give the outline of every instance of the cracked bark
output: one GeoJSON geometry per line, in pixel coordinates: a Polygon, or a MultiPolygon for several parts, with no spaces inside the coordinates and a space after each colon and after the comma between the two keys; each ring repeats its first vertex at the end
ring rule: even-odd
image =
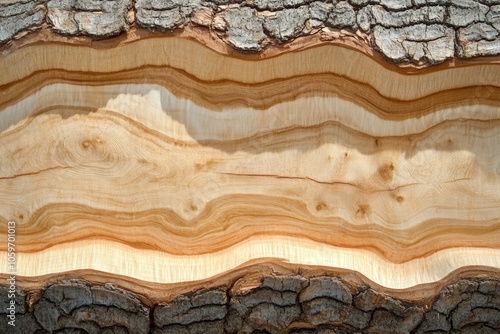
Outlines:
{"type": "Polygon", "coordinates": [[[475,332],[492,333],[500,330],[500,279],[462,278],[446,286],[428,302],[418,302],[395,298],[364,284],[355,284],[334,276],[319,276],[315,277],[280,275],[261,276],[257,283],[249,289],[238,290],[238,279],[230,285],[207,289],[195,289],[190,293],[181,295],[170,301],[157,304],[109,284],[93,285],[81,280],[74,280],[59,282],[46,287],[40,291],[40,298],[33,306],[34,311],[29,311],[25,301],[26,291],[18,290],[17,326],[13,329],[2,322],[0,330],[23,334],[66,333],[69,328],[79,333],[152,333],[156,334],[173,333],[255,333],[259,331],[269,333],[307,333],[333,330],[340,333],[378,333],[382,332],[401,333],[425,333],[435,331],[445,331],[450,333],[475,332]]]}
{"type": "Polygon", "coordinates": [[[85,35],[102,38],[117,35],[130,30],[135,25],[154,31],[170,31],[191,26],[203,27],[206,33],[242,52],[259,52],[266,48],[290,42],[299,37],[323,31],[330,35],[333,28],[340,40],[344,34],[358,38],[358,42],[378,51],[385,57],[394,63],[438,64],[455,57],[468,58],[500,54],[500,6],[497,2],[459,1],[454,0],[402,2],[380,1],[342,1],[338,2],[304,1],[216,1],[210,2],[177,0],[160,3],[149,0],[140,0],[133,2],[126,0],[108,1],[98,5],[91,1],[82,1],[74,4],[70,1],[52,0],[47,2],[35,1],[14,3],[0,8],[0,43],[19,38],[29,31],[43,28],[46,20],[49,28],[58,33],[71,36],[85,35]],[[428,29],[432,32],[421,35],[421,31],[428,29]],[[440,31],[440,37],[435,36],[435,31],[440,31]]]}

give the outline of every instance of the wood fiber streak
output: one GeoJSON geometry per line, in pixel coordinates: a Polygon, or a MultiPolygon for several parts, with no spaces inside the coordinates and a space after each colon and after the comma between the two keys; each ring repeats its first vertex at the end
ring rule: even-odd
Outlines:
{"type": "Polygon", "coordinates": [[[492,85],[463,86],[447,90],[441,90],[422,97],[409,100],[387,97],[379,93],[375,87],[332,73],[320,73],[259,82],[251,85],[231,80],[204,81],[189,73],[164,66],[143,66],[143,67],[111,73],[100,73],[53,70],[40,71],[18,81],[6,84],[0,87],[0,107],[11,105],[36,92],[41,86],[59,83],[90,86],[114,85],[131,83],[160,85],[164,87],[180,98],[190,99],[195,103],[215,111],[242,106],[263,110],[277,104],[313,96],[338,97],[355,103],[382,118],[396,120],[426,115],[443,108],[477,104],[496,106],[500,105],[500,87],[492,85]]]}
{"type": "Polygon", "coordinates": [[[209,81],[229,80],[249,84],[261,83],[272,80],[290,78],[325,73],[333,73],[353,81],[368,84],[384,96],[406,100],[422,97],[436,92],[459,87],[482,86],[490,86],[498,87],[498,75],[500,71],[500,65],[496,59],[486,62],[472,61],[458,67],[452,65],[448,67],[428,68],[419,71],[388,68],[362,53],[345,47],[326,44],[293,52],[281,52],[275,57],[251,60],[216,52],[197,42],[177,37],[170,38],[155,38],[145,39],[106,50],[95,49],[87,46],[79,46],[49,42],[27,46],[4,56],[0,65],[1,72],[6,74],[0,78],[0,85],[8,84],[45,70],[61,70],[88,73],[113,73],[135,69],[145,66],[166,66],[189,73],[200,80],[209,81]],[[33,60],[21,67],[15,66],[27,57],[33,60]],[[189,54],[191,57],[176,57],[180,54],[189,54]],[[148,51],[138,54],[137,50],[148,51]]]}

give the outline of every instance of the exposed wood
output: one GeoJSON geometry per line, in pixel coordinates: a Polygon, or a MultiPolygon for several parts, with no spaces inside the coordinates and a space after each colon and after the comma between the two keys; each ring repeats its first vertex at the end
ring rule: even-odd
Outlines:
{"type": "MultiPolygon", "coordinates": [[[[19,218],[19,274],[31,276],[85,268],[107,271],[156,282],[173,282],[204,279],[259,257],[287,258],[294,263],[325,265],[359,271],[381,285],[397,289],[435,281],[463,266],[478,265],[498,267],[499,209],[498,150],[500,143],[496,87],[488,85],[491,95],[477,99],[453,100],[453,89],[476,92],[468,86],[479,76],[469,74],[465,84],[455,75],[482,70],[483,65],[399,78],[413,89],[403,90],[397,85],[387,95],[414,99],[409,102],[396,102],[373,95],[375,110],[356,103],[356,82],[350,91],[337,91],[327,84],[339,77],[323,74],[324,86],[318,85],[315,77],[299,76],[294,85],[313,81],[318,88],[281,103],[281,93],[272,94],[272,88],[290,83],[288,78],[264,85],[271,99],[266,106],[241,90],[240,99],[264,109],[239,106],[244,102],[226,103],[230,106],[210,110],[215,103],[196,104],[186,99],[187,93],[176,96],[158,84],[94,84],[86,87],[85,82],[52,83],[6,106],[2,112],[4,158],[1,178],[3,195],[18,205],[4,201],[3,219],[19,218]],[[429,110],[385,113],[376,112],[387,105],[424,104],[430,99],[417,95],[413,81],[445,84],[448,78],[448,86],[429,93],[444,101],[429,110]],[[159,271],[153,261],[174,261],[170,256],[207,254],[190,259],[188,271],[159,271]],[[417,270],[421,264],[434,269],[415,277],[402,273],[417,270]],[[118,265],[118,258],[129,259],[136,256],[135,265],[118,265]],[[115,255],[111,264],[105,260],[111,249],[115,255]],[[57,255],[64,248],[66,260],[57,255]],[[215,265],[200,265],[210,259],[215,265]],[[31,265],[46,260],[48,265],[31,265]],[[147,263],[149,270],[140,269],[147,263]]],[[[187,65],[192,72],[184,80],[199,87],[201,97],[211,84],[195,78],[204,74],[187,65]]],[[[36,77],[51,77],[51,71],[39,72],[44,64],[34,61],[36,77]]],[[[231,78],[231,66],[213,76],[231,78]]],[[[251,65],[265,73],[269,60],[251,65]]],[[[228,80],[227,90],[235,100],[232,87],[242,85],[228,80]]],[[[293,77],[301,68],[290,67],[284,77],[293,77]]],[[[289,64],[294,59],[288,54],[276,59],[289,64]]],[[[367,76],[370,84],[379,87],[375,76],[367,76]]],[[[245,61],[237,61],[234,70],[244,68],[245,61]]],[[[234,61],[221,55],[211,54],[222,61],[234,61]]],[[[47,50],[61,51],[61,46],[49,46],[47,50]]],[[[189,58],[197,65],[203,56],[189,58]]],[[[75,67],[69,60],[57,62],[75,67]]],[[[327,46],[323,50],[335,52],[335,48],[327,46]]],[[[159,82],[168,82],[168,73],[159,82]]]]}
{"type": "MultiPolygon", "coordinates": [[[[448,315],[457,310],[442,297],[466,289],[460,300],[465,306],[478,292],[491,297],[480,306],[500,313],[500,64],[498,56],[469,60],[450,58],[435,66],[421,62],[393,64],[371,49],[367,35],[342,32],[331,44],[313,33],[280,46],[270,46],[255,54],[243,54],[227,48],[227,37],[189,24],[184,30],[158,34],[135,27],[122,36],[96,41],[90,37],[67,38],[56,34],[47,27],[3,45],[0,66],[0,235],[7,240],[8,221],[16,221],[16,272],[18,292],[25,300],[33,327],[53,331],[66,327],[71,312],[57,296],[67,294],[78,303],[86,299],[77,294],[92,294],[92,298],[75,308],[91,305],[93,317],[108,302],[140,318],[126,326],[131,333],[143,332],[132,328],[150,323],[158,327],[156,334],[182,326],[195,333],[191,323],[168,323],[166,313],[207,293],[225,299],[199,306],[221,308],[224,317],[205,319],[228,332],[251,332],[250,328],[283,333],[348,323],[348,329],[379,331],[386,311],[406,321],[411,331],[423,330],[434,312],[448,315]],[[272,299],[277,290],[281,297],[292,291],[294,303],[271,302],[295,320],[271,327],[258,323],[269,309],[252,319],[256,305],[272,299]],[[323,299],[324,305],[344,303],[345,313],[367,318],[367,325],[350,324],[348,318],[320,322],[310,311],[323,299]],[[37,302],[46,312],[53,306],[65,312],[55,325],[36,313],[37,302]],[[236,302],[249,307],[240,316],[244,324],[232,331],[236,302]],[[373,310],[358,299],[372,293],[373,310]],[[297,287],[286,289],[283,280],[294,281],[297,287]],[[132,304],[117,306],[124,294],[132,304]],[[244,301],[255,293],[257,302],[244,301]],[[103,285],[111,282],[124,291],[103,285]]],[[[0,268],[9,268],[7,243],[0,244],[0,268]]],[[[500,330],[500,323],[484,319],[481,327],[500,330]]],[[[466,327],[465,320],[449,320],[455,331],[466,327]]],[[[7,279],[10,272],[1,269],[0,276],[7,279]]]]}

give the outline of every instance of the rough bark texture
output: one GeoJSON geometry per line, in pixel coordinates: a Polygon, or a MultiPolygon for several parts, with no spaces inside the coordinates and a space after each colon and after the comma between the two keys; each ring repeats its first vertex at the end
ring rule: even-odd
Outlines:
{"type": "MultiPolygon", "coordinates": [[[[33,298],[33,293],[17,290],[16,327],[7,326],[5,321],[1,322],[0,332],[28,334],[65,333],[93,334],[150,333],[159,334],[172,333],[389,333],[497,333],[500,329],[500,281],[493,279],[461,279],[447,286],[427,305],[397,299],[379,292],[368,286],[355,286],[336,277],[324,276],[308,278],[301,276],[263,276],[259,285],[244,289],[237,280],[233,285],[210,289],[201,289],[186,295],[180,295],[169,303],[154,305],[110,284],[99,286],[80,280],[63,281],[46,287],[38,294],[40,298],[33,298]]],[[[2,306],[0,312],[5,313],[7,305],[2,306]]]]}
{"type": "Polygon", "coordinates": [[[368,43],[391,61],[436,64],[454,57],[467,58],[500,54],[500,0],[413,0],[399,1],[379,0],[363,1],[359,0],[339,1],[283,0],[220,0],[206,1],[170,0],[166,1],[146,0],[83,1],[67,0],[34,1],[24,0],[20,1],[8,1],[0,7],[0,44],[28,31],[47,26],[55,32],[66,35],[85,35],[97,37],[106,37],[120,34],[135,25],[152,30],[170,31],[190,24],[207,28],[238,51],[257,52],[269,45],[286,43],[297,37],[317,33],[330,34],[340,30],[340,34],[325,39],[339,38],[342,34],[366,34],[368,43]]]}

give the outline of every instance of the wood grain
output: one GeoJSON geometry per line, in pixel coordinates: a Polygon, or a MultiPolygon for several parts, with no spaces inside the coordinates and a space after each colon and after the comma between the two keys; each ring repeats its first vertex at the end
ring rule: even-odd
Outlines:
{"type": "MultiPolygon", "coordinates": [[[[334,268],[356,272],[387,289],[407,289],[424,284],[434,284],[470,267],[496,273],[500,267],[500,65],[494,61],[475,62],[463,66],[408,72],[383,66],[362,52],[333,45],[324,45],[257,60],[216,52],[194,41],[173,37],[143,39],[109,49],[51,43],[28,45],[0,58],[0,143],[0,217],[2,238],[7,234],[6,221],[17,220],[18,274],[27,278],[69,272],[101,272],[145,282],[185,284],[206,281],[252,263],[287,263],[291,266],[334,268]]],[[[7,267],[6,244],[0,245],[0,266],[7,267]]]]}

